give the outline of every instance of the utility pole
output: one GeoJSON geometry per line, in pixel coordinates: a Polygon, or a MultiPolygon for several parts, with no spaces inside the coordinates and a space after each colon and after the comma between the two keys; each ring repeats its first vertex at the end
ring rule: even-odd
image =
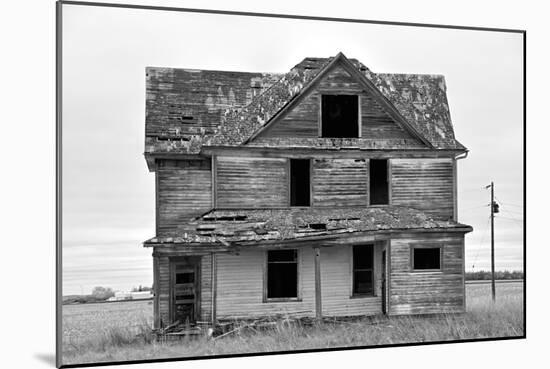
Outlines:
{"type": "Polygon", "coordinates": [[[493,303],[496,299],[495,278],[494,248],[494,214],[499,212],[498,204],[495,203],[494,198],[494,182],[490,182],[492,183],[484,188],[491,188],[491,200],[490,207],[491,211],[490,215],[491,219],[491,285],[492,297],[493,303]]]}
{"type": "Polygon", "coordinates": [[[491,264],[492,286],[491,284],[492,292],[492,300],[495,301],[496,299],[495,278],[494,247],[494,212],[495,208],[494,195],[494,185],[492,181],[491,184],[491,264]]]}

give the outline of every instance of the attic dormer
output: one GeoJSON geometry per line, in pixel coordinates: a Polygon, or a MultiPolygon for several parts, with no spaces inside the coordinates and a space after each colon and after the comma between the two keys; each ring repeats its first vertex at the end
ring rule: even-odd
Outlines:
{"type": "MultiPolygon", "coordinates": [[[[363,73],[372,73],[366,69],[360,69],[344,56],[340,54],[317,71],[317,75],[308,83],[281,109],[262,127],[256,132],[248,142],[249,145],[310,146],[320,147],[327,146],[370,148],[432,148],[430,142],[419,132],[408,121],[382,93],[363,73]]],[[[308,71],[312,68],[308,65],[308,71]]]]}

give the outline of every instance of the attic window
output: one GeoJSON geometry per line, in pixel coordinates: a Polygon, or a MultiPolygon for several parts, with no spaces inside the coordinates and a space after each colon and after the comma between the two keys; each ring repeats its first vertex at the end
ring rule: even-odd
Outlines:
{"type": "Polygon", "coordinates": [[[290,159],[290,206],[310,206],[310,159],[290,159]]]}
{"type": "Polygon", "coordinates": [[[294,249],[290,250],[271,250],[267,251],[267,299],[295,299],[299,296],[297,295],[298,287],[298,269],[297,250],[294,249]]]}
{"type": "Polygon", "coordinates": [[[370,205],[387,205],[389,202],[388,170],[388,159],[371,159],[369,169],[370,191],[370,205]]]}
{"type": "Polygon", "coordinates": [[[358,99],[358,95],[322,95],[321,120],[321,137],[332,138],[359,138],[358,99]]]}

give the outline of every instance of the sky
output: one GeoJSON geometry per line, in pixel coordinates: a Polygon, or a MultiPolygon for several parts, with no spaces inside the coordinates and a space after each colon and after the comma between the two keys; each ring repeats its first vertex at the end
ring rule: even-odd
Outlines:
{"type": "Polygon", "coordinates": [[[494,180],[496,197],[501,209],[495,220],[496,270],[517,270],[522,268],[523,212],[523,66],[521,34],[316,21],[89,7],[63,5],[63,183],[63,295],[89,293],[94,286],[109,286],[116,290],[127,290],[135,286],[152,284],[152,252],[140,244],[154,235],[154,173],[149,173],[143,156],[145,120],[145,66],[284,73],[307,56],[328,57],[343,52],[347,57],[358,59],[376,73],[418,73],[443,74],[446,79],[448,97],[456,138],[470,150],[468,157],[458,162],[458,189],[459,221],[473,226],[474,231],[466,236],[466,271],[488,270],[490,266],[489,205],[491,192],[483,187],[494,180]]]}

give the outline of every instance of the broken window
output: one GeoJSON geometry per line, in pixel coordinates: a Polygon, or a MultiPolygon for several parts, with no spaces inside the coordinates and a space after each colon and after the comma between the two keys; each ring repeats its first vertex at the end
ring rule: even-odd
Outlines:
{"type": "Polygon", "coordinates": [[[298,273],[297,250],[271,250],[267,251],[267,298],[297,298],[298,273]]]}
{"type": "Polygon", "coordinates": [[[374,291],[373,282],[374,278],[373,267],[373,245],[359,245],[353,247],[353,295],[373,295],[374,291]]]}
{"type": "Polygon", "coordinates": [[[348,138],[355,138],[359,137],[358,106],[358,95],[322,95],[321,110],[322,117],[321,130],[321,137],[348,138]]]}
{"type": "Polygon", "coordinates": [[[369,172],[370,188],[370,205],[386,205],[389,203],[388,176],[388,159],[371,159],[370,162],[369,172]]]}
{"type": "Polygon", "coordinates": [[[441,247],[418,247],[412,249],[412,264],[414,270],[441,270],[441,247]]]}
{"type": "Polygon", "coordinates": [[[194,281],[194,274],[195,273],[191,272],[178,273],[180,272],[176,273],[176,282],[174,283],[178,284],[193,283],[194,281]]]}
{"type": "Polygon", "coordinates": [[[290,159],[290,206],[310,206],[310,159],[290,159]]]}

